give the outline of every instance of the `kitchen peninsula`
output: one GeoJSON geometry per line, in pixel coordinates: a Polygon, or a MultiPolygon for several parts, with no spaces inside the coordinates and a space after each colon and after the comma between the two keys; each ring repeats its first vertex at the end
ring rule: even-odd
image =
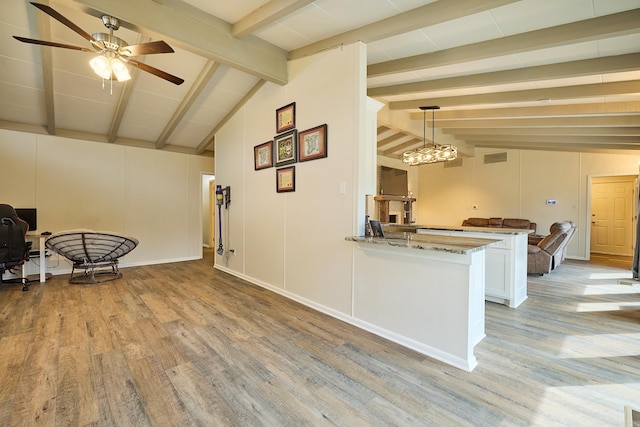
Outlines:
{"type": "Polygon", "coordinates": [[[501,241],[471,237],[448,236],[399,232],[389,234],[384,238],[358,237],[347,237],[346,240],[358,243],[353,253],[354,260],[353,315],[356,324],[362,328],[451,365],[471,372],[477,364],[473,349],[484,337],[485,253],[487,248],[501,241]]]}
{"type": "Polygon", "coordinates": [[[389,232],[413,233],[446,236],[457,236],[499,240],[499,244],[495,244],[487,250],[486,255],[485,300],[493,302],[502,303],[512,308],[516,308],[527,299],[527,255],[528,235],[533,230],[527,229],[480,227],[453,226],[406,225],[387,224],[384,229],[389,232]]]}

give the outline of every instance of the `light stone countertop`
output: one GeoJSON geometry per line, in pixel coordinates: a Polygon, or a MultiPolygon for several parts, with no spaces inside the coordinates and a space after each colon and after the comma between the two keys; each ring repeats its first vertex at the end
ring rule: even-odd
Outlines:
{"type": "Polygon", "coordinates": [[[404,248],[420,250],[435,251],[445,252],[464,255],[483,250],[502,241],[499,240],[485,239],[456,236],[445,236],[399,232],[395,233],[391,232],[385,232],[385,238],[357,236],[346,237],[345,240],[353,242],[404,248]]]}
{"type": "Polygon", "coordinates": [[[397,232],[416,233],[417,229],[432,230],[457,231],[500,234],[507,234],[511,235],[524,234],[532,234],[534,230],[526,229],[491,227],[454,226],[421,225],[389,224],[383,224],[383,230],[385,233],[390,232],[397,232]]]}

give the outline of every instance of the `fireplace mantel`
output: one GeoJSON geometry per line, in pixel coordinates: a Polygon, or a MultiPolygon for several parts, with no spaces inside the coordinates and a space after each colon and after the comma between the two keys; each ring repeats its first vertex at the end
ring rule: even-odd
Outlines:
{"type": "Polygon", "coordinates": [[[403,203],[403,214],[401,220],[402,224],[412,224],[412,204],[417,199],[407,196],[379,195],[374,197],[374,199],[378,205],[379,220],[384,223],[389,223],[389,202],[393,201],[403,203]]]}

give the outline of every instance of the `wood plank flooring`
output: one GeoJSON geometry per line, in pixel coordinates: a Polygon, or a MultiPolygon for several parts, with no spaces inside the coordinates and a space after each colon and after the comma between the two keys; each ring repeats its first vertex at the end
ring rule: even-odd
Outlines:
{"type": "Polygon", "coordinates": [[[619,284],[618,279],[630,276],[628,268],[568,260],[550,275],[529,276],[529,298],[517,310],[493,303],[486,303],[486,337],[474,350],[480,364],[471,374],[433,360],[214,269],[211,250],[206,252],[205,260],[122,269],[123,279],[95,285],[70,285],[66,276],[56,276],[45,284],[33,283],[29,292],[22,292],[19,285],[0,286],[0,425],[87,426],[568,426],[623,426],[625,404],[640,408],[640,287],[619,284]]]}

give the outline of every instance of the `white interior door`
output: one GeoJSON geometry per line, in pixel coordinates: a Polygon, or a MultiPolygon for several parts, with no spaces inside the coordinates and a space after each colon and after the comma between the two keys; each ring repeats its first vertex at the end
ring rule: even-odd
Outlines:
{"type": "Polygon", "coordinates": [[[594,178],[592,184],[592,201],[591,212],[592,216],[591,229],[591,252],[597,253],[632,256],[633,252],[633,220],[634,212],[633,205],[635,190],[635,176],[621,176],[619,177],[602,177],[594,178]]]}

